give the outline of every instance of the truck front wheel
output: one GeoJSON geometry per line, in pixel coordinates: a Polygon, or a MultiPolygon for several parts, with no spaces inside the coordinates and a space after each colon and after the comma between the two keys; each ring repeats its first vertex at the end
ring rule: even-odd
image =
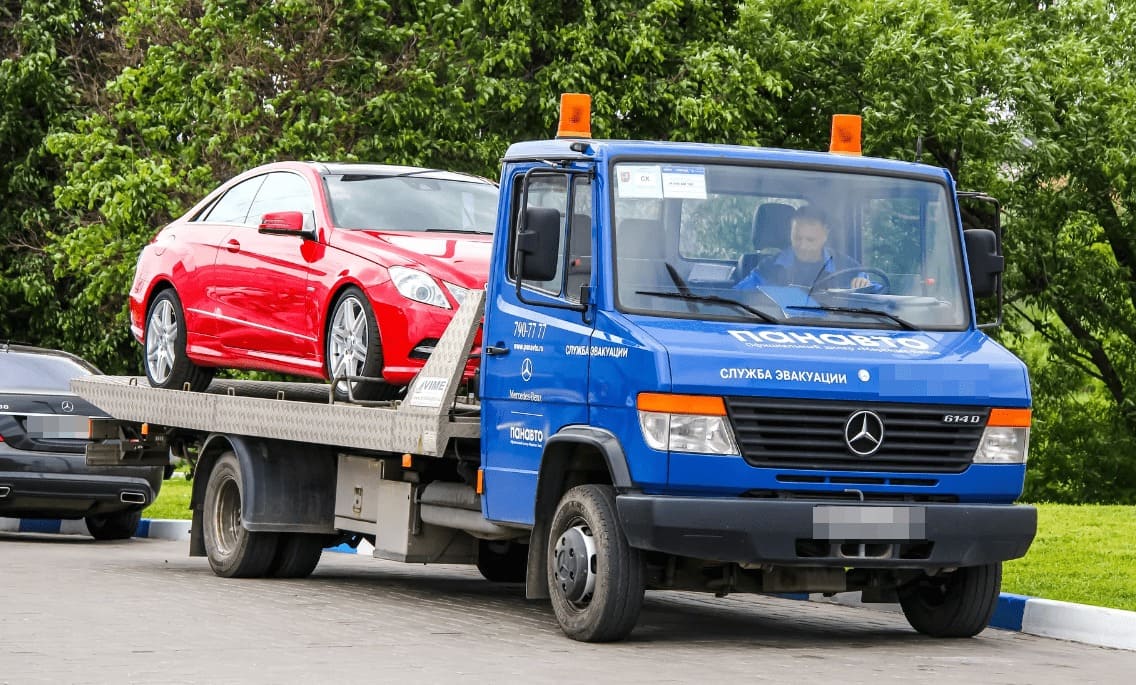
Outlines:
{"type": "Polygon", "coordinates": [[[241,494],[244,488],[238,460],[233,452],[229,451],[221,455],[211,472],[206,487],[203,517],[203,537],[209,563],[215,574],[225,577],[260,577],[266,574],[275,557],[278,541],[277,533],[254,532],[247,530],[242,524],[241,513],[241,494]]]}
{"type": "Polygon", "coordinates": [[[644,563],[640,551],[630,547],[618,521],[614,491],[610,486],[589,484],[571,488],[560,500],[550,528],[547,577],[553,610],[564,633],[573,639],[589,642],[615,641],[625,638],[635,626],[641,609],[645,590],[644,563]]]}
{"type": "Polygon", "coordinates": [[[987,627],[998,602],[1001,580],[1001,563],[960,568],[951,573],[934,576],[924,576],[898,589],[901,608],[910,625],[921,633],[935,637],[972,637],[987,627]]]}

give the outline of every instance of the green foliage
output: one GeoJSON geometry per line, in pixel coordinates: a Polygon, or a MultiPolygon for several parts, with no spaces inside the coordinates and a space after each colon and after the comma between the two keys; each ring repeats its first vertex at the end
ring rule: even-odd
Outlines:
{"type": "MultiPolygon", "coordinates": [[[[832,112],[863,113],[866,154],[915,160],[916,139],[923,141],[921,161],[948,167],[964,187],[984,189],[1005,200],[1010,318],[1002,340],[1031,361],[1037,408],[1028,496],[1074,501],[1135,499],[1132,447],[1136,439],[1136,230],[1132,217],[1136,171],[1136,77],[1130,47],[1136,40],[1136,5],[1098,0],[1034,3],[979,0],[362,0],[30,0],[0,5],[0,333],[78,352],[112,372],[138,372],[141,354],[127,331],[126,298],[137,253],[154,232],[224,180],[262,162],[292,158],[360,160],[444,167],[492,176],[509,142],[550,136],[561,91],[591,92],[596,137],[690,140],[825,150],[832,112]]],[[[704,223],[724,228],[730,241],[746,242],[749,206],[708,207],[704,223]]]]}

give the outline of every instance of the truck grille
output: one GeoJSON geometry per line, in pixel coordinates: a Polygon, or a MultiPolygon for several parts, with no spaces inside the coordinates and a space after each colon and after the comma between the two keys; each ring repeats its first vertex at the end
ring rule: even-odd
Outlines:
{"type": "Polygon", "coordinates": [[[930,473],[959,473],[970,465],[985,426],[989,410],[982,407],[931,405],[875,404],[738,397],[727,397],[727,409],[742,455],[754,467],[824,470],[886,471],[930,473]],[[845,427],[852,415],[865,410],[872,412],[883,422],[883,440],[871,454],[861,456],[851,449],[845,436],[845,427]],[[946,416],[978,418],[977,422],[967,423],[947,422],[946,416]]]}

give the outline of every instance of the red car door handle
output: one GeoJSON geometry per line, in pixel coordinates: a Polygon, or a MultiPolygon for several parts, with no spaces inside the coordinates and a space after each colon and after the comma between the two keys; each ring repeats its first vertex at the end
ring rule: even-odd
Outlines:
{"type": "Polygon", "coordinates": [[[226,249],[231,252],[238,252],[240,249],[240,243],[235,239],[230,239],[226,241],[226,249]]]}

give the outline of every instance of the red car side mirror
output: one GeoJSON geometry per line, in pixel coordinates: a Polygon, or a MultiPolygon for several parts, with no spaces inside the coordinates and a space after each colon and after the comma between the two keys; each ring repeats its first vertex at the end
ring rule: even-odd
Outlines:
{"type": "Polygon", "coordinates": [[[258,232],[269,234],[306,236],[309,232],[304,229],[304,213],[297,211],[283,211],[281,212],[272,212],[264,214],[258,227],[258,232]]]}

